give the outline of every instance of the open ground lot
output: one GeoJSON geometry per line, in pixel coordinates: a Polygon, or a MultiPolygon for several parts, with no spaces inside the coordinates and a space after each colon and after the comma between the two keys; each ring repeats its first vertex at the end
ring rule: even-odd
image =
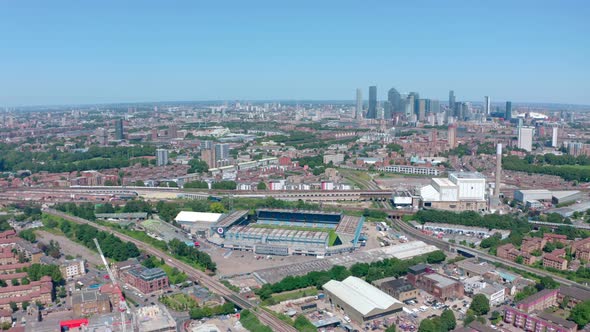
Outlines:
{"type": "Polygon", "coordinates": [[[60,244],[61,249],[64,254],[74,256],[79,256],[87,260],[91,264],[95,266],[99,266],[103,265],[100,256],[96,253],[85,247],[67,238],[67,237],[54,234],[45,231],[37,230],[35,232],[39,241],[45,243],[49,243],[51,240],[56,241],[60,244]]]}

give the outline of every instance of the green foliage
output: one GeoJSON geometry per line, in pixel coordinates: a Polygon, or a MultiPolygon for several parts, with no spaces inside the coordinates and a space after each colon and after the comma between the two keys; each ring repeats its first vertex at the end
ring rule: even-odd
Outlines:
{"type": "Polygon", "coordinates": [[[204,173],[208,172],[208,166],[206,162],[200,159],[196,158],[189,160],[189,165],[191,166],[188,171],[188,173],[204,173]]]}
{"type": "Polygon", "coordinates": [[[391,143],[386,146],[388,152],[393,152],[402,153],[403,151],[403,147],[400,145],[395,143],[391,143]]]}
{"type": "Polygon", "coordinates": [[[187,311],[192,309],[198,307],[198,302],[190,296],[183,293],[176,294],[159,297],[160,302],[169,308],[175,311],[187,311]]]}
{"type": "Polygon", "coordinates": [[[45,152],[21,151],[17,150],[18,144],[0,144],[0,171],[16,171],[26,169],[34,173],[42,171],[47,171],[53,173],[69,172],[89,170],[99,170],[103,169],[127,167],[136,163],[140,163],[147,166],[148,162],[146,159],[135,159],[132,157],[147,156],[154,156],[156,147],[150,146],[116,147],[107,147],[91,146],[87,152],[80,153],[62,152],[52,148],[45,152]]]}
{"type": "Polygon", "coordinates": [[[304,332],[316,332],[317,328],[303,315],[298,315],[294,322],[293,326],[299,331],[304,332]]]}
{"type": "Polygon", "coordinates": [[[307,166],[312,169],[325,165],[323,163],[323,156],[321,155],[316,155],[314,156],[308,156],[295,159],[295,161],[298,161],[299,165],[302,166],[307,166]]]}
{"type": "Polygon", "coordinates": [[[500,242],[502,238],[502,237],[500,233],[495,233],[495,234],[481,241],[480,245],[482,249],[483,248],[497,247],[500,242]]]}
{"type": "Polygon", "coordinates": [[[465,144],[460,144],[455,148],[450,150],[444,155],[452,156],[456,155],[454,156],[462,157],[464,156],[472,153],[468,146],[465,144]]]}
{"type": "Polygon", "coordinates": [[[78,205],[75,203],[60,203],[55,205],[55,209],[81,218],[93,221],[96,219],[95,214],[95,209],[94,204],[90,203],[83,203],[78,205]]]}
{"type": "Polygon", "coordinates": [[[46,276],[51,277],[52,281],[56,283],[60,283],[63,281],[63,277],[60,270],[59,271],[59,266],[55,265],[45,265],[36,263],[24,269],[28,274],[29,279],[33,281],[37,281],[41,279],[41,277],[46,276]]]}
{"type": "Polygon", "coordinates": [[[443,251],[439,250],[427,254],[427,262],[430,264],[435,264],[443,262],[446,258],[446,256],[443,251]]]}
{"type": "Polygon", "coordinates": [[[111,203],[103,203],[105,204],[100,204],[96,205],[95,209],[95,213],[99,214],[110,213],[114,213],[116,212],[115,209],[111,203]]]}
{"type": "Polygon", "coordinates": [[[10,300],[9,305],[11,309],[13,313],[14,312],[18,311],[18,306],[15,302],[11,301],[10,300]]]}
{"type": "Polygon", "coordinates": [[[208,189],[208,183],[204,181],[193,181],[191,182],[186,183],[182,186],[186,189],[208,189]]]}
{"type": "Polygon", "coordinates": [[[552,278],[548,276],[545,276],[540,278],[540,282],[536,285],[536,287],[539,291],[545,289],[556,289],[561,285],[552,278]]]}
{"type": "Polygon", "coordinates": [[[582,328],[587,324],[590,322],[590,301],[586,301],[578,304],[572,309],[570,313],[569,320],[571,320],[575,322],[581,328],[582,328]]]}
{"type": "Polygon", "coordinates": [[[569,155],[551,157],[546,155],[536,159],[532,156],[522,159],[517,156],[506,156],[502,161],[503,168],[509,170],[521,171],[529,173],[534,173],[559,176],[567,181],[590,182],[590,168],[588,162],[588,157],[584,156],[579,159],[569,155]]]}
{"type": "Polygon", "coordinates": [[[36,236],[33,230],[31,229],[27,229],[22,231],[17,235],[21,238],[30,242],[35,242],[36,240],[36,236]]]}
{"type": "Polygon", "coordinates": [[[216,182],[212,183],[212,189],[219,190],[235,190],[237,186],[236,182],[234,181],[219,181],[221,182],[216,182]]]}
{"type": "Polygon", "coordinates": [[[384,331],[387,332],[396,332],[396,327],[395,325],[391,325],[384,331]]]}
{"type": "Polygon", "coordinates": [[[437,326],[433,320],[429,319],[423,319],[420,323],[418,330],[418,332],[440,332],[439,330],[439,326],[437,326]]]}
{"type": "Polygon", "coordinates": [[[135,199],[127,202],[124,207],[123,210],[124,213],[129,213],[142,212],[151,213],[152,211],[152,207],[149,202],[137,199],[135,199]]]}
{"type": "Polygon", "coordinates": [[[515,301],[517,302],[522,300],[534,294],[538,291],[536,287],[534,286],[527,286],[521,291],[515,295],[515,301]]]}
{"type": "Polygon", "coordinates": [[[214,213],[223,213],[227,212],[227,211],[222,203],[218,202],[215,202],[210,204],[210,211],[214,213]]]}
{"type": "Polygon", "coordinates": [[[416,220],[423,223],[427,222],[455,224],[469,226],[483,227],[490,229],[504,229],[509,230],[518,229],[527,232],[531,229],[527,221],[527,220],[510,215],[487,214],[485,215],[478,214],[477,212],[469,211],[458,213],[448,211],[432,210],[420,210],[413,216],[416,220]]]}
{"type": "Polygon", "coordinates": [[[194,247],[190,247],[183,242],[177,239],[172,239],[168,244],[171,253],[179,257],[184,258],[191,262],[197,263],[199,265],[209,270],[214,272],[216,269],[216,264],[207,253],[201,251],[194,247]]]}
{"type": "Polygon", "coordinates": [[[246,309],[246,310],[241,311],[240,318],[240,322],[244,328],[245,328],[250,331],[263,332],[273,332],[272,329],[267,326],[263,325],[253,313],[246,309]]]}
{"type": "Polygon", "coordinates": [[[386,212],[378,210],[368,209],[364,209],[363,212],[363,216],[370,218],[377,219],[385,219],[389,216],[388,215],[386,212]]]}
{"type": "Polygon", "coordinates": [[[476,294],[474,297],[469,309],[473,311],[476,315],[484,315],[488,313],[490,309],[489,299],[488,301],[487,297],[483,294],[476,294]]]}
{"type": "Polygon", "coordinates": [[[257,184],[257,190],[267,190],[267,186],[265,182],[261,181],[257,184]]]}
{"type": "Polygon", "coordinates": [[[442,327],[443,325],[445,329],[447,331],[449,331],[454,330],[456,326],[456,319],[452,310],[451,309],[447,309],[442,312],[442,313],[440,317],[442,327]]]}
{"type": "Polygon", "coordinates": [[[230,314],[235,312],[235,308],[232,302],[227,302],[222,305],[211,307],[198,307],[190,309],[189,314],[190,318],[198,320],[207,317],[230,314]]]}

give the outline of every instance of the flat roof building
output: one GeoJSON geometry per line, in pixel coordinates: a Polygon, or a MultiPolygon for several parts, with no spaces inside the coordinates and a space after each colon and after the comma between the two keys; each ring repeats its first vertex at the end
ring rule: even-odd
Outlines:
{"type": "Polygon", "coordinates": [[[385,317],[402,310],[402,303],[398,300],[387,294],[363,280],[356,277],[351,276],[341,281],[331,280],[322,286],[327,296],[328,301],[334,305],[343,309],[350,319],[358,323],[385,317]]]}

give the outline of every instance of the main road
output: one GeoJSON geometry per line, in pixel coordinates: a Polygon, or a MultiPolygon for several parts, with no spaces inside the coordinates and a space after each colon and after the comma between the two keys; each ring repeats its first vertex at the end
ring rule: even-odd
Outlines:
{"type": "Polygon", "coordinates": [[[80,224],[87,224],[102,231],[108,232],[113,234],[122,240],[134,243],[140,249],[148,254],[165,260],[166,264],[176,268],[184,272],[190,277],[207,287],[212,291],[221,295],[227,300],[244,309],[252,309],[251,312],[257,316],[262,323],[270,327],[273,331],[284,332],[297,332],[295,328],[287,324],[265,310],[260,308],[238,294],[231,290],[214,278],[199,270],[165,253],[131,237],[104,226],[102,226],[85,219],[69,215],[53,209],[44,209],[43,212],[80,224]]]}
{"type": "Polygon", "coordinates": [[[453,248],[454,248],[466,251],[474,254],[478,257],[491,262],[497,262],[507,266],[542,276],[547,276],[562,284],[570,286],[575,286],[586,290],[590,290],[590,287],[578,283],[547,271],[537,269],[524,265],[518,264],[512,261],[494,256],[484,252],[465,246],[450,243],[425,234],[405,222],[401,220],[393,220],[393,224],[399,227],[403,231],[408,234],[425,242],[436,246],[449,252],[453,248]]]}

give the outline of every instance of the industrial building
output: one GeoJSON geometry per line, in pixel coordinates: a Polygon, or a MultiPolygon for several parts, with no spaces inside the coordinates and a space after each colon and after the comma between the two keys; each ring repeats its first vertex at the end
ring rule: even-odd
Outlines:
{"type": "Polygon", "coordinates": [[[421,188],[420,193],[423,207],[436,209],[456,211],[485,211],[487,208],[487,202],[485,198],[486,186],[486,182],[485,178],[481,173],[475,172],[451,172],[447,178],[435,178],[431,179],[431,184],[421,188]]]}
{"type": "Polygon", "coordinates": [[[516,190],[514,193],[514,199],[519,202],[525,204],[528,202],[540,201],[541,202],[550,202],[555,205],[560,204],[571,202],[579,200],[583,198],[583,193],[579,191],[575,190],[567,191],[552,191],[545,189],[532,189],[530,190],[516,190]]]}
{"type": "Polygon", "coordinates": [[[258,254],[271,255],[301,255],[324,256],[344,252],[350,252],[359,247],[361,243],[361,233],[364,217],[345,216],[340,213],[277,209],[258,209],[256,213],[257,219],[256,223],[248,221],[248,211],[237,211],[220,219],[213,227],[208,239],[211,242],[230,249],[253,251],[258,254]]]}
{"type": "Polygon", "coordinates": [[[175,221],[184,229],[188,231],[193,234],[201,236],[205,236],[210,230],[213,225],[219,221],[223,214],[217,213],[194,212],[190,211],[182,211],[175,217],[175,221]]]}
{"type": "Polygon", "coordinates": [[[398,312],[402,311],[402,303],[398,300],[387,294],[363,280],[356,277],[351,276],[341,281],[331,280],[322,286],[326,294],[328,300],[331,304],[344,310],[351,320],[360,323],[386,317],[398,312]]]}
{"type": "Polygon", "coordinates": [[[384,292],[401,301],[404,302],[416,299],[418,295],[418,289],[413,285],[405,279],[393,277],[388,277],[390,278],[386,278],[374,281],[373,284],[384,292]]]}
{"type": "Polygon", "coordinates": [[[419,264],[409,268],[409,272],[406,279],[416,287],[422,289],[436,298],[443,301],[450,299],[460,298],[464,296],[464,287],[462,283],[458,281],[434,272],[431,268],[424,264],[419,264]]]}

